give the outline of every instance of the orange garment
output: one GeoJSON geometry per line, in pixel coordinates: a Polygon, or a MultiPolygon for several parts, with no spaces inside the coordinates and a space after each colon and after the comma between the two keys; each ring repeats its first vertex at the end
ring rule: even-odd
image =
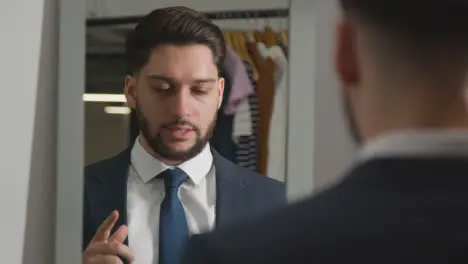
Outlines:
{"type": "Polygon", "coordinates": [[[273,109],[275,85],[274,76],[276,65],[274,61],[270,58],[264,59],[259,53],[257,49],[256,43],[251,42],[247,42],[246,45],[253,62],[258,71],[259,75],[256,88],[258,99],[260,116],[260,120],[257,133],[257,150],[258,154],[257,171],[262,174],[266,174],[268,158],[268,145],[269,127],[273,109]]]}

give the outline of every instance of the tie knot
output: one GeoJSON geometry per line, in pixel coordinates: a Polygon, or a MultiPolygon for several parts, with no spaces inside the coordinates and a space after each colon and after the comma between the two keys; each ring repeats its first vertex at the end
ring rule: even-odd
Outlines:
{"type": "Polygon", "coordinates": [[[162,178],[164,181],[165,188],[179,188],[184,182],[188,180],[188,176],[184,171],[179,168],[174,168],[176,169],[168,169],[164,171],[158,175],[158,178],[162,178]]]}

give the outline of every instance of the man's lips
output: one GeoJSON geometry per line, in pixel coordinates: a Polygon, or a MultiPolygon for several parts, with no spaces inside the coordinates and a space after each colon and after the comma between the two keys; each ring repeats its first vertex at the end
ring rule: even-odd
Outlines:
{"type": "Polygon", "coordinates": [[[171,135],[175,137],[185,137],[190,134],[190,133],[194,131],[194,129],[190,127],[186,126],[171,126],[173,127],[169,127],[165,128],[169,131],[170,131],[171,135]]]}

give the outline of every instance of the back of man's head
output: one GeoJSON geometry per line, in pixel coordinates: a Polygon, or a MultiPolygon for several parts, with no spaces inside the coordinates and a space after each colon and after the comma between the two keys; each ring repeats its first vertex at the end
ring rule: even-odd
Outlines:
{"type": "Polygon", "coordinates": [[[461,114],[462,101],[455,102],[454,97],[460,95],[463,89],[468,87],[468,0],[340,0],[343,13],[343,19],[338,28],[336,64],[339,78],[345,90],[349,113],[359,136],[368,137],[379,132],[375,130],[389,130],[402,129],[409,124],[420,122],[419,126],[425,126],[424,123],[437,123],[438,121],[429,120],[420,121],[428,116],[438,117],[426,109],[448,106],[446,102],[459,103],[456,110],[461,114]]]}
{"type": "Polygon", "coordinates": [[[429,67],[444,68],[439,62],[448,62],[449,58],[454,63],[468,61],[468,0],[366,0],[340,0],[345,16],[355,20],[360,26],[365,27],[370,38],[374,38],[375,50],[383,55],[387,52],[398,59],[402,59],[415,66],[419,65],[423,69],[429,70],[429,67]]]}

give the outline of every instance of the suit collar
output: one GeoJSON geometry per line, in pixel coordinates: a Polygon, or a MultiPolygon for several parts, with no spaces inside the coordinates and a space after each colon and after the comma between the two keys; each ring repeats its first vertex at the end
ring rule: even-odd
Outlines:
{"type": "Polygon", "coordinates": [[[365,144],[360,154],[360,161],[363,161],[375,158],[396,158],[401,157],[410,158],[425,157],[429,158],[435,156],[468,158],[468,130],[454,131],[432,130],[410,130],[393,133],[376,138],[365,144]]]}

